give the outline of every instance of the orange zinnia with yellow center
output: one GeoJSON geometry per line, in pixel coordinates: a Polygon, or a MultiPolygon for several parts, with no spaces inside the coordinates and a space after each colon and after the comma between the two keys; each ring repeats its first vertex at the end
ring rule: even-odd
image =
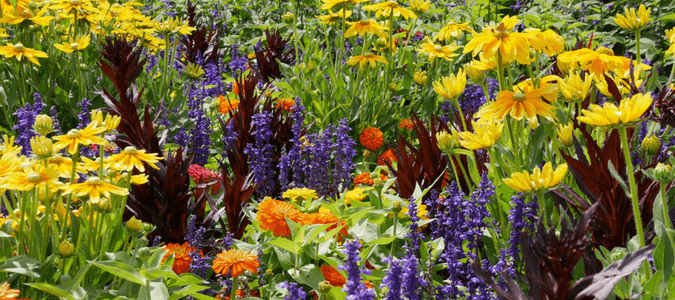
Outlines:
{"type": "Polygon", "coordinates": [[[291,237],[291,232],[286,220],[287,218],[299,223],[302,217],[302,213],[289,203],[269,198],[263,201],[258,207],[258,211],[256,219],[260,222],[260,227],[264,230],[270,230],[276,236],[291,237]]]}
{"type": "Polygon", "coordinates": [[[197,249],[190,247],[188,242],[181,244],[175,243],[170,243],[164,246],[164,249],[168,250],[163,259],[162,263],[172,255],[175,255],[173,264],[172,269],[175,273],[180,275],[189,271],[189,267],[192,261],[191,256],[190,258],[189,254],[197,249]]]}
{"type": "Polygon", "coordinates": [[[237,249],[230,249],[230,250],[219,253],[214,261],[212,267],[215,272],[222,275],[227,275],[230,270],[233,278],[237,277],[247,270],[255,274],[259,265],[258,257],[250,252],[237,249]]]}

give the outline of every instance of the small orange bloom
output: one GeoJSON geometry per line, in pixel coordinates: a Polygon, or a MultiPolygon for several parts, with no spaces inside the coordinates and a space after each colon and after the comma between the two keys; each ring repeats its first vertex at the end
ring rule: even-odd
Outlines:
{"type": "Polygon", "coordinates": [[[247,270],[255,274],[259,265],[258,256],[248,251],[244,251],[237,249],[230,249],[230,250],[219,253],[214,261],[212,267],[215,272],[222,275],[227,275],[231,267],[231,275],[233,278],[237,277],[247,270]]]}
{"type": "MultiPolygon", "coordinates": [[[[341,222],[337,217],[330,212],[330,210],[322,206],[317,213],[307,214],[303,215],[300,223],[304,225],[329,224],[334,224],[325,230],[328,232],[338,227],[338,222],[340,222],[340,226],[345,225],[346,221],[342,220],[341,222]]],[[[338,242],[343,242],[344,237],[348,236],[347,226],[342,228],[337,236],[338,242]]]]}
{"type": "Polygon", "coordinates": [[[230,112],[238,109],[240,101],[236,99],[228,99],[222,95],[221,95],[217,98],[218,100],[220,105],[219,110],[220,113],[225,114],[229,114],[230,112]]]}
{"type": "Polygon", "coordinates": [[[258,211],[256,219],[260,222],[260,227],[265,230],[271,230],[275,236],[291,237],[291,232],[286,220],[286,217],[296,222],[300,223],[304,215],[291,204],[283,201],[275,200],[270,198],[263,201],[258,207],[258,211]]]}
{"type": "Polygon", "coordinates": [[[404,119],[400,121],[399,126],[401,129],[405,129],[412,130],[415,128],[413,123],[412,120],[408,119],[404,119]]]}
{"type": "Polygon", "coordinates": [[[386,161],[393,165],[393,163],[397,161],[397,158],[395,153],[393,149],[388,149],[380,155],[376,162],[380,165],[386,165],[385,161],[386,161]]]}
{"type": "Polygon", "coordinates": [[[374,183],[371,177],[370,173],[361,173],[354,178],[353,183],[356,185],[360,184],[373,185],[374,183]]]}
{"type": "Polygon", "coordinates": [[[283,99],[278,99],[277,102],[276,107],[277,109],[281,109],[285,111],[294,111],[293,106],[295,106],[296,102],[294,99],[285,98],[283,99]]]}
{"type": "Polygon", "coordinates": [[[175,243],[170,243],[164,246],[164,250],[165,249],[169,250],[165,255],[162,261],[163,264],[173,253],[175,255],[174,262],[172,266],[172,270],[177,274],[181,274],[189,272],[189,267],[192,260],[188,254],[192,252],[197,250],[189,246],[188,242],[181,244],[175,243]]]}
{"type": "Polygon", "coordinates": [[[337,270],[333,267],[329,265],[324,265],[319,267],[324,277],[332,286],[339,287],[343,287],[346,282],[346,278],[337,270]]]}
{"type": "Polygon", "coordinates": [[[370,127],[363,130],[360,136],[360,141],[361,145],[365,146],[367,149],[374,150],[378,149],[383,143],[383,134],[378,128],[370,127]]]}
{"type": "Polygon", "coordinates": [[[240,86],[239,88],[239,86],[235,81],[232,86],[232,91],[235,95],[239,95],[240,86]]]}

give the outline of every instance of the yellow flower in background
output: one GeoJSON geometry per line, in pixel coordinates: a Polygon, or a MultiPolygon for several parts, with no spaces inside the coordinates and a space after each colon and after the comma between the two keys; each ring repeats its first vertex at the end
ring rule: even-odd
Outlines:
{"type": "Polygon", "coordinates": [[[565,42],[563,38],[552,30],[541,31],[540,29],[528,28],[523,31],[530,36],[529,42],[531,47],[535,50],[543,52],[550,57],[563,52],[565,47],[565,42]]]}
{"type": "Polygon", "coordinates": [[[89,145],[93,144],[100,145],[104,145],[108,143],[106,139],[102,138],[96,135],[103,133],[106,128],[97,126],[96,122],[91,122],[88,126],[83,129],[71,129],[67,134],[53,137],[53,139],[59,141],[53,146],[58,150],[68,147],[67,151],[71,154],[73,154],[77,151],[78,145],[89,145]]]}
{"type": "Polygon", "coordinates": [[[316,195],[316,191],[311,189],[303,188],[294,188],[286,191],[282,194],[282,197],[290,199],[295,202],[300,202],[307,201],[311,199],[319,199],[316,195]]]}
{"type": "Polygon", "coordinates": [[[125,188],[113,185],[102,180],[97,176],[90,177],[83,183],[72,184],[61,187],[64,195],[67,195],[72,193],[76,196],[81,197],[88,196],[90,201],[97,205],[102,195],[109,199],[111,194],[122,196],[128,195],[129,191],[125,188]]]}
{"type": "Polygon", "coordinates": [[[54,44],[54,47],[60,50],[65,53],[71,53],[75,51],[79,51],[85,49],[90,43],[90,39],[89,35],[84,35],[86,36],[80,36],[75,39],[59,44],[54,44]]]}
{"type": "Polygon", "coordinates": [[[448,61],[452,61],[452,57],[453,58],[459,55],[453,51],[461,48],[454,43],[444,46],[434,44],[431,40],[427,39],[426,42],[421,44],[421,47],[416,50],[421,53],[429,55],[429,61],[432,61],[437,58],[442,58],[448,61]]]}
{"type": "Polygon", "coordinates": [[[340,8],[344,8],[346,6],[350,4],[356,4],[368,1],[369,0],[322,0],[323,4],[324,3],[320,8],[326,10],[336,6],[340,8]]]}
{"type": "Polygon", "coordinates": [[[349,17],[353,14],[351,10],[346,11],[346,16],[344,8],[340,9],[337,13],[333,13],[333,11],[332,10],[328,10],[328,15],[316,16],[320,21],[321,19],[321,24],[328,25],[334,25],[341,20],[349,17]]]}
{"type": "Polygon", "coordinates": [[[516,92],[506,90],[498,93],[496,101],[482,108],[475,114],[480,118],[492,118],[498,120],[502,120],[508,115],[515,119],[519,120],[526,118],[533,123],[537,115],[542,116],[550,120],[556,120],[554,112],[555,107],[547,103],[541,99],[543,95],[555,89],[555,85],[548,85],[548,86],[526,92],[516,89],[516,92]]]}
{"type": "Polygon", "coordinates": [[[473,150],[481,149],[490,147],[496,143],[496,142],[501,136],[504,125],[501,121],[497,122],[493,120],[487,120],[480,124],[472,120],[472,126],[475,133],[467,132],[459,132],[460,141],[460,145],[466,149],[473,150]]]}
{"type": "Polygon", "coordinates": [[[604,47],[600,47],[595,50],[584,48],[578,50],[565,52],[558,56],[558,61],[564,63],[579,63],[581,69],[593,73],[599,79],[605,72],[616,71],[622,73],[624,70],[629,69],[630,63],[630,59],[622,56],[614,56],[613,50],[604,47]]]}
{"type": "Polygon", "coordinates": [[[557,130],[556,131],[558,138],[562,144],[566,146],[570,146],[573,142],[574,132],[573,124],[569,123],[566,125],[558,124],[557,130]]]}
{"type": "Polygon", "coordinates": [[[465,64],[463,68],[463,69],[469,77],[471,81],[477,84],[482,84],[485,79],[485,70],[482,69],[482,67],[478,61],[474,60],[470,62],[465,64]]]}
{"type": "Polygon", "coordinates": [[[423,14],[427,12],[430,8],[430,2],[427,0],[409,0],[409,5],[411,10],[417,14],[423,14]]]}
{"type": "Polygon", "coordinates": [[[364,66],[368,65],[372,68],[376,68],[376,63],[379,62],[386,64],[388,64],[388,63],[385,57],[378,55],[377,55],[370,53],[365,53],[367,54],[355,56],[349,59],[347,62],[348,65],[353,66],[357,64],[358,63],[360,67],[360,70],[362,70],[364,66]]]}
{"type": "Polygon", "coordinates": [[[617,14],[614,21],[617,25],[625,29],[633,31],[637,31],[642,29],[649,23],[651,8],[647,9],[642,3],[636,13],[635,8],[625,8],[625,15],[617,14]]]}
{"type": "Polygon", "coordinates": [[[479,54],[479,60],[472,60],[472,64],[475,64],[475,67],[482,70],[486,71],[495,70],[498,66],[497,61],[497,57],[495,56],[486,57],[484,53],[479,54]]]}
{"type": "Polygon", "coordinates": [[[523,64],[530,64],[529,43],[529,36],[523,33],[513,31],[516,24],[520,21],[514,16],[505,16],[501,23],[496,26],[493,25],[484,27],[481,33],[473,35],[473,39],[466,44],[463,52],[466,53],[472,52],[472,56],[476,56],[482,51],[489,60],[493,56],[497,57],[499,52],[505,62],[511,62],[515,60],[523,64]]]}
{"type": "Polygon", "coordinates": [[[131,146],[127,146],[124,150],[117,154],[110,156],[110,162],[113,166],[115,168],[122,170],[131,171],[135,168],[141,172],[145,171],[144,163],[147,163],[150,167],[156,169],[160,169],[155,165],[161,158],[154,153],[148,154],[143,150],[139,150],[131,146]]]}
{"type": "Polygon", "coordinates": [[[582,115],[576,118],[581,122],[598,126],[604,126],[622,124],[627,124],[638,120],[647,110],[651,105],[653,100],[650,94],[636,94],[629,98],[625,98],[621,100],[619,107],[609,101],[605,102],[603,106],[592,104],[589,108],[591,110],[582,110],[582,115]]]}
{"type": "Polygon", "coordinates": [[[363,36],[367,34],[375,34],[381,37],[386,37],[387,34],[385,32],[386,28],[378,23],[376,20],[369,19],[367,20],[363,20],[355,22],[347,22],[350,26],[345,33],[345,38],[350,37],[356,35],[363,36]]]}
{"type": "Polygon", "coordinates": [[[103,114],[100,110],[91,110],[91,122],[95,122],[97,127],[102,127],[106,129],[104,132],[110,132],[116,129],[119,125],[121,121],[121,116],[113,116],[109,114],[106,115],[104,119],[103,114]]]}
{"type": "Polygon", "coordinates": [[[667,38],[671,44],[665,53],[666,57],[669,54],[675,54],[675,28],[671,28],[670,30],[666,30],[665,33],[667,38]]]}
{"type": "Polygon", "coordinates": [[[410,18],[415,19],[418,17],[413,12],[403,7],[399,6],[398,2],[394,1],[387,1],[385,2],[363,6],[363,9],[368,11],[377,10],[376,15],[378,18],[382,16],[387,17],[393,16],[396,17],[403,16],[406,20],[410,18]]]}
{"type": "Polygon", "coordinates": [[[350,205],[352,201],[360,201],[366,198],[368,194],[364,192],[370,189],[369,187],[367,188],[356,187],[352,190],[348,191],[344,194],[345,203],[346,205],[350,205]]]}
{"type": "Polygon", "coordinates": [[[9,136],[5,134],[4,136],[3,134],[3,142],[1,147],[0,145],[0,155],[9,154],[16,155],[14,156],[19,155],[22,149],[22,147],[14,144],[15,138],[14,136],[9,136]]]}
{"type": "Polygon", "coordinates": [[[187,20],[181,23],[180,19],[176,17],[177,18],[168,18],[162,22],[156,22],[152,25],[156,31],[163,34],[174,34],[178,33],[182,35],[189,35],[192,31],[196,30],[196,28],[189,26],[187,20]]]}
{"type": "Polygon", "coordinates": [[[458,74],[452,74],[448,77],[443,76],[440,80],[433,82],[434,91],[445,99],[454,99],[460,96],[463,92],[465,88],[467,80],[463,69],[459,69],[458,74]]]}
{"type": "Polygon", "coordinates": [[[531,174],[527,171],[513,173],[510,178],[503,179],[503,182],[513,189],[519,192],[535,192],[547,190],[554,187],[560,183],[567,173],[568,168],[567,164],[560,164],[554,171],[552,167],[551,162],[547,162],[542,169],[535,168],[531,174]]]}
{"type": "Polygon", "coordinates": [[[17,5],[17,10],[15,11],[11,8],[7,11],[3,12],[2,17],[0,19],[0,23],[7,24],[17,25],[27,21],[36,25],[44,26],[48,26],[54,18],[53,16],[43,16],[47,11],[47,7],[43,7],[39,12],[35,13],[33,11],[19,5],[17,5]]]}
{"type": "Polygon", "coordinates": [[[414,73],[414,77],[413,78],[416,84],[417,83],[418,85],[422,85],[426,84],[427,80],[427,76],[426,72],[422,70],[419,70],[414,73]]]}
{"type": "Polygon", "coordinates": [[[20,42],[16,44],[9,43],[5,46],[0,46],[0,55],[4,55],[6,59],[7,58],[15,57],[19,62],[24,56],[33,63],[40,66],[37,58],[46,58],[48,57],[47,53],[30,48],[24,47],[20,42]]]}
{"type": "Polygon", "coordinates": [[[49,165],[46,167],[40,163],[35,163],[32,167],[25,166],[21,170],[8,174],[3,181],[2,188],[23,191],[29,191],[43,184],[47,184],[54,187],[60,184],[58,180],[59,176],[58,170],[53,166],[49,165]]]}
{"type": "Polygon", "coordinates": [[[561,91],[564,98],[568,100],[577,102],[582,101],[588,96],[590,90],[593,85],[593,81],[594,75],[588,73],[582,81],[580,73],[573,71],[566,77],[558,81],[559,87],[561,91]]]}
{"type": "Polygon", "coordinates": [[[78,13],[84,11],[94,13],[100,13],[100,11],[93,6],[89,0],[56,0],[56,1],[51,2],[55,4],[48,7],[53,10],[61,10],[67,14],[72,14],[72,10],[76,10],[78,13]]]}
{"type": "Polygon", "coordinates": [[[442,28],[434,38],[434,40],[438,40],[443,41],[451,40],[459,38],[463,32],[472,32],[473,30],[468,26],[469,22],[461,23],[450,22],[442,28]]]}

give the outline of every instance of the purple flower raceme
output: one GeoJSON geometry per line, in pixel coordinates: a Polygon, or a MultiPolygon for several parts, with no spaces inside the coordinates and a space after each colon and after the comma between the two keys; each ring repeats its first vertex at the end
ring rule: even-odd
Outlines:
{"type": "Polygon", "coordinates": [[[248,60],[245,53],[240,53],[238,49],[238,45],[234,44],[232,47],[231,61],[228,65],[232,72],[235,77],[247,70],[248,60]]]}
{"type": "Polygon", "coordinates": [[[286,289],[288,290],[288,294],[283,298],[286,300],[302,300],[306,299],[306,294],[302,288],[302,287],[297,286],[299,285],[295,282],[290,283],[286,281],[285,281],[278,284],[277,287],[281,289],[286,289]]]}
{"type": "Polygon", "coordinates": [[[341,252],[347,256],[347,259],[344,264],[339,266],[338,269],[347,272],[347,281],[341,290],[347,293],[346,300],[373,300],[375,297],[375,292],[371,289],[367,288],[364,282],[361,282],[361,273],[368,275],[372,272],[364,268],[360,269],[358,265],[361,260],[358,251],[361,245],[358,239],[348,240],[344,243],[346,249],[341,252]]]}
{"type": "Polygon", "coordinates": [[[58,120],[58,115],[55,106],[52,106],[49,113],[53,121],[53,128],[56,135],[61,135],[62,133],[62,129],[58,120]]]}
{"type": "Polygon", "coordinates": [[[91,105],[90,101],[86,98],[84,98],[77,104],[80,108],[80,112],[77,116],[80,122],[77,127],[79,129],[85,128],[90,122],[90,113],[89,106],[92,106],[91,105]]]}
{"type": "Polygon", "coordinates": [[[401,292],[403,267],[401,265],[400,261],[395,261],[391,256],[382,260],[384,262],[390,264],[390,268],[386,275],[383,279],[380,288],[388,287],[386,298],[383,300],[403,300],[401,292]]]}
{"type": "Polygon", "coordinates": [[[261,112],[252,116],[252,121],[253,135],[255,139],[255,143],[249,143],[243,152],[249,156],[249,162],[250,162],[255,184],[259,184],[256,193],[263,196],[269,196],[273,193],[275,186],[273,164],[274,147],[270,142],[273,134],[270,128],[270,122],[273,118],[272,112],[261,112]]]}
{"type": "Polygon", "coordinates": [[[146,73],[150,73],[154,67],[158,64],[158,60],[157,56],[151,53],[147,53],[146,56],[148,60],[146,65],[145,68],[146,73]]]}
{"type": "Polygon", "coordinates": [[[191,273],[195,274],[202,277],[206,277],[207,270],[211,268],[211,259],[208,255],[200,256],[200,251],[205,245],[204,236],[207,230],[203,227],[196,228],[196,215],[190,215],[187,231],[185,238],[189,245],[196,250],[189,252],[189,256],[192,260],[190,266],[191,273]]]}
{"type": "Polygon", "coordinates": [[[188,103],[188,115],[195,127],[190,130],[190,140],[189,145],[192,151],[196,151],[194,163],[204,166],[208,161],[209,153],[209,146],[213,144],[209,135],[214,132],[211,128],[211,122],[209,117],[207,116],[202,107],[204,104],[204,87],[198,87],[194,82],[189,88],[187,93],[188,103]]]}
{"type": "Polygon", "coordinates": [[[302,175],[305,169],[304,162],[302,159],[302,148],[303,143],[302,138],[302,126],[305,119],[305,116],[303,112],[306,109],[299,103],[301,102],[297,98],[294,108],[293,106],[294,111],[293,115],[294,123],[292,127],[293,136],[291,140],[292,145],[290,149],[286,149],[286,153],[280,157],[279,164],[279,180],[284,190],[290,188],[289,183],[294,182],[297,186],[302,186],[302,175]]]}
{"type": "Polygon", "coordinates": [[[423,234],[417,231],[418,227],[417,223],[421,218],[417,216],[418,210],[415,198],[411,197],[409,200],[408,213],[407,213],[410,219],[410,226],[409,224],[410,232],[407,236],[411,238],[411,243],[412,249],[411,249],[414,253],[418,253],[420,249],[420,242],[423,238],[423,234]]]}
{"type": "Polygon", "coordinates": [[[402,260],[402,275],[403,295],[409,300],[418,300],[422,299],[420,294],[420,288],[427,285],[425,281],[420,275],[418,268],[418,261],[412,250],[408,249],[406,256],[402,260]]]}
{"type": "Polygon", "coordinates": [[[31,150],[30,139],[37,134],[33,131],[33,127],[36,118],[42,111],[45,105],[42,101],[41,97],[38,93],[34,93],[34,104],[26,103],[25,107],[18,110],[13,114],[17,116],[18,121],[16,125],[14,125],[12,129],[18,132],[15,143],[22,146],[22,150],[21,151],[23,155],[29,155],[31,150]]]}
{"type": "Polygon", "coordinates": [[[178,146],[186,147],[188,144],[190,140],[189,135],[184,127],[181,127],[178,133],[173,137],[173,141],[174,143],[180,145],[178,146]]]}
{"type": "Polygon", "coordinates": [[[352,171],[354,170],[355,166],[353,159],[357,154],[355,149],[356,143],[347,133],[352,129],[347,125],[349,121],[345,118],[339,121],[339,124],[336,130],[335,155],[334,159],[335,169],[334,168],[335,177],[333,190],[339,190],[339,186],[341,186],[343,190],[347,189],[352,182],[352,171]]]}
{"type": "Polygon", "coordinates": [[[528,203],[525,196],[519,195],[511,197],[513,208],[509,212],[508,220],[511,225],[511,235],[509,241],[510,247],[508,251],[510,256],[517,260],[519,257],[520,251],[519,246],[522,232],[527,229],[534,230],[536,216],[538,211],[538,203],[536,197],[528,203]]]}

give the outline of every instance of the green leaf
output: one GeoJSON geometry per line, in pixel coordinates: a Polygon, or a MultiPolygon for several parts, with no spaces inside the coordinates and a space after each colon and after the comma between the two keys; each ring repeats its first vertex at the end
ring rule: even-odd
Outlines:
{"type": "Polygon", "coordinates": [[[6,272],[20,274],[38,278],[42,275],[38,272],[41,267],[40,263],[37,259],[23,255],[19,256],[12,257],[4,261],[0,266],[0,272],[6,272]]]}
{"type": "Polygon", "coordinates": [[[297,255],[299,255],[302,250],[302,247],[298,244],[292,241],[285,238],[275,238],[267,243],[278,247],[293,253],[297,255]]]}
{"type": "Polygon", "coordinates": [[[625,182],[618,173],[615,167],[611,161],[609,161],[608,164],[609,170],[611,174],[614,178],[622,187],[627,197],[630,198],[630,190],[625,182]]]}
{"type": "Polygon", "coordinates": [[[94,265],[107,272],[122,279],[133,282],[138,284],[145,285],[146,279],[142,278],[132,267],[126,264],[116,261],[88,261],[89,263],[94,265]]]}
{"type": "Polygon", "coordinates": [[[48,283],[40,282],[36,282],[38,283],[24,283],[24,284],[36,289],[43,291],[55,296],[63,298],[70,297],[72,297],[72,294],[68,291],[62,288],[52,285],[48,283]]]}
{"type": "Polygon", "coordinates": [[[175,300],[183,298],[189,296],[193,296],[198,292],[206,289],[209,287],[191,284],[181,289],[176,291],[172,291],[172,292],[171,296],[167,299],[171,300],[175,300]]]}
{"type": "Polygon", "coordinates": [[[394,236],[390,237],[384,237],[374,240],[364,244],[366,245],[387,245],[391,243],[398,238],[394,236]]]}
{"type": "Polygon", "coordinates": [[[334,224],[322,224],[311,229],[307,236],[306,236],[305,240],[303,244],[304,245],[315,242],[317,236],[323,232],[328,228],[334,224]]]}
{"type": "Polygon", "coordinates": [[[659,238],[659,242],[656,248],[653,253],[654,262],[658,270],[663,270],[663,281],[668,282],[669,279],[672,273],[675,260],[675,252],[673,248],[673,242],[670,237],[666,228],[661,222],[656,222],[656,228],[657,234],[659,238]]]}

